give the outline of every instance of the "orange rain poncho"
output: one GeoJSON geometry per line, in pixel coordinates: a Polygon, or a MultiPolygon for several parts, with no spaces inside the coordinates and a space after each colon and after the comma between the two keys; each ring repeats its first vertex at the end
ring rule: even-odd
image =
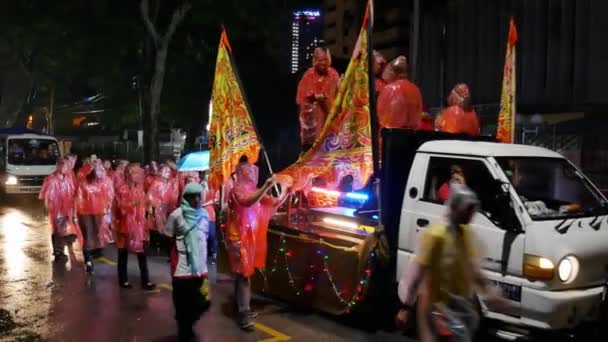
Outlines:
{"type": "Polygon", "coordinates": [[[399,56],[388,65],[385,69],[383,77],[387,83],[383,88],[379,95],[377,102],[377,113],[380,128],[395,128],[418,129],[420,125],[422,116],[422,96],[418,87],[407,79],[407,59],[403,56],[399,56]]]}
{"type": "Polygon", "coordinates": [[[130,166],[126,170],[127,178],[126,183],[122,185],[117,194],[117,199],[118,211],[120,215],[120,221],[116,228],[117,232],[117,237],[116,242],[117,248],[125,248],[134,253],[144,253],[144,242],[147,236],[146,227],[146,195],[143,188],[144,172],[139,166],[130,166]]]}
{"type": "Polygon", "coordinates": [[[313,58],[313,66],[305,72],[298,85],[296,101],[300,108],[299,116],[301,145],[312,145],[320,133],[336,96],[340,77],[336,70],[331,67],[331,59],[328,52],[322,49],[316,49],[313,58]]]}
{"type": "Polygon", "coordinates": [[[382,90],[378,99],[378,114],[379,124],[381,128],[395,128],[418,129],[420,125],[422,117],[422,97],[420,91],[416,85],[405,79],[400,79],[387,84],[382,90]]]}
{"type": "Polygon", "coordinates": [[[474,109],[470,107],[470,94],[468,86],[465,84],[457,84],[452,90],[448,98],[448,106],[438,117],[436,121],[436,127],[439,131],[453,133],[464,133],[474,136],[478,136],[480,133],[480,126],[478,116],[474,109]]]}
{"type": "Polygon", "coordinates": [[[45,201],[48,207],[49,223],[52,229],[52,233],[62,237],[77,234],[77,228],[73,221],[74,215],[74,199],[76,191],[73,181],[69,176],[70,172],[70,162],[65,159],[60,159],[57,163],[56,171],[45,178],[39,195],[39,199],[45,201]]]}
{"type": "Polygon", "coordinates": [[[178,207],[179,191],[177,179],[171,179],[171,172],[168,166],[162,166],[160,173],[160,177],[156,178],[148,190],[147,193],[149,203],[153,210],[151,221],[149,228],[161,232],[163,231],[169,214],[178,207]]]}
{"type": "MultiPolygon", "coordinates": [[[[284,195],[283,193],[278,200],[266,194],[259,202],[248,206],[243,203],[258,190],[256,186],[258,181],[258,168],[254,165],[247,163],[237,165],[237,180],[229,195],[229,210],[226,230],[228,253],[232,272],[248,277],[252,276],[256,268],[260,269],[265,267],[267,248],[267,232],[269,220],[274,214],[284,195]]],[[[282,188],[286,189],[291,181],[290,177],[283,177],[282,188]]]]}

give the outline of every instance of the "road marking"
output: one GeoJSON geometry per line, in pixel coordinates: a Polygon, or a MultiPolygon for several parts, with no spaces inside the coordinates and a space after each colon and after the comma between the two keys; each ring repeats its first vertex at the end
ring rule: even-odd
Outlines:
{"type": "Polygon", "coordinates": [[[260,342],[275,342],[286,341],[291,340],[291,337],[280,332],[265,325],[261,323],[255,323],[255,328],[273,337],[265,339],[264,340],[260,340],[260,342]]]}
{"type": "MultiPolygon", "coordinates": [[[[261,323],[255,323],[255,328],[260,331],[272,336],[272,337],[258,341],[261,342],[278,342],[287,341],[291,340],[291,337],[261,323]]],[[[100,257],[95,260],[113,266],[117,265],[117,263],[105,257],[100,257]]],[[[170,291],[174,290],[171,285],[162,283],[157,287],[170,291]]],[[[157,289],[158,290],[146,291],[149,293],[157,293],[161,291],[157,289]]]]}
{"type": "Polygon", "coordinates": [[[113,266],[117,265],[115,264],[117,263],[105,257],[100,257],[96,259],[97,261],[113,266]]]}

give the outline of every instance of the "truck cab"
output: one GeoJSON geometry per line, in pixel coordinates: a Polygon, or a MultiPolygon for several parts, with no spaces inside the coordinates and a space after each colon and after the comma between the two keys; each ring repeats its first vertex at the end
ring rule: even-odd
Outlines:
{"type": "Polygon", "coordinates": [[[0,132],[0,185],[4,194],[19,194],[38,193],[40,190],[45,177],[54,171],[57,160],[60,156],[57,140],[54,137],[30,130],[24,129],[2,129],[0,132]]]}
{"type": "MultiPolygon", "coordinates": [[[[418,234],[433,225],[443,222],[446,209],[441,192],[445,190],[454,168],[461,170],[464,181],[479,197],[481,205],[471,224],[479,243],[482,268],[487,279],[501,287],[505,296],[513,305],[501,312],[490,311],[480,302],[485,316],[518,326],[547,330],[570,329],[597,318],[605,296],[608,277],[608,203],[604,197],[585,175],[560,154],[538,147],[478,141],[444,140],[439,138],[414,145],[415,152],[406,157],[409,173],[401,175],[403,186],[398,214],[389,213],[394,204],[388,204],[387,235],[391,234],[390,220],[398,226],[392,230],[397,240],[396,274],[399,280],[414,255],[418,234]]],[[[397,177],[393,169],[388,181],[397,177]]]]}

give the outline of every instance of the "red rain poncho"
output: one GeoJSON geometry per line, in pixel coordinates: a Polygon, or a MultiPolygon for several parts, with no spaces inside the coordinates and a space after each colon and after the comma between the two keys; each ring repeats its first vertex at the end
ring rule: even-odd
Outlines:
{"type": "Polygon", "coordinates": [[[117,229],[117,236],[116,243],[118,248],[125,248],[134,253],[144,253],[144,242],[147,236],[146,227],[146,195],[143,189],[143,182],[144,178],[143,171],[139,166],[133,167],[129,167],[127,171],[128,179],[127,183],[122,185],[117,194],[118,211],[120,215],[120,220],[117,229]]]}
{"type": "Polygon", "coordinates": [[[151,220],[150,229],[162,232],[166,224],[167,219],[170,213],[178,207],[179,192],[178,185],[176,180],[164,179],[162,177],[155,180],[151,185],[147,193],[149,203],[153,210],[153,214],[151,220]]]}
{"type": "Polygon", "coordinates": [[[418,87],[413,83],[405,79],[399,79],[388,84],[381,90],[377,103],[377,109],[380,128],[395,128],[418,129],[421,123],[422,107],[422,96],[418,87]]]}
{"type": "Polygon", "coordinates": [[[307,70],[304,74],[298,85],[296,101],[300,108],[299,116],[301,143],[303,145],[312,145],[320,133],[336,96],[340,77],[336,70],[327,65],[325,74],[321,75],[317,70],[315,61],[313,67],[307,70]],[[323,96],[324,100],[314,98],[323,96]]]}
{"type": "Polygon", "coordinates": [[[45,178],[39,195],[39,199],[45,201],[48,207],[49,223],[52,229],[52,233],[61,237],[78,234],[77,228],[73,221],[75,205],[74,199],[76,192],[73,181],[69,176],[70,172],[70,166],[66,160],[58,161],[56,171],[45,178]]]}
{"type": "Polygon", "coordinates": [[[76,199],[76,204],[78,215],[104,215],[112,196],[111,190],[104,183],[103,179],[97,179],[97,178],[90,182],[85,178],[90,172],[94,172],[93,167],[94,166],[88,165],[80,169],[84,178],[79,181],[76,199]]]}
{"type": "Polygon", "coordinates": [[[86,236],[84,248],[89,249],[103,248],[111,239],[109,228],[104,224],[113,196],[113,189],[108,186],[109,182],[105,179],[105,172],[100,165],[89,165],[82,167],[80,171],[83,178],[79,179],[76,197],[76,205],[78,216],[95,216],[94,220],[100,225],[86,225],[93,221],[86,221],[80,222],[80,227],[86,236]],[[98,175],[91,180],[86,177],[95,171],[98,175]]]}
{"type": "Polygon", "coordinates": [[[457,84],[452,90],[448,98],[448,103],[449,107],[444,110],[437,119],[436,123],[436,127],[439,131],[453,133],[464,133],[474,136],[478,136],[480,133],[480,126],[478,117],[476,112],[470,105],[470,93],[467,84],[457,84]]]}
{"type": "Polygon", "coordinates": [[[111,227],[113,212],[113,207],[115,192],[112,179],[106,174],[101,180],[103,192],[107,195],[106,196],[105,213],[103,222],[101,228],[103,241],[105,244],[110,243],[113,239],[112,229],[111,227]]]}
{"type": "Polygon", "coordinates": [[[237,180],[229,195],[229,210],[226,230],[228,253],[232,272],[248,277],[252,276],[256,268],[264,268],[266,259],[267,234],[268,224],[277,207],[277,203],[275,199],[266,194],[259,202],[247,207],[243,203],[257,191],[258,170],[255,165],[244,163],[237,166],[237,180]]]}

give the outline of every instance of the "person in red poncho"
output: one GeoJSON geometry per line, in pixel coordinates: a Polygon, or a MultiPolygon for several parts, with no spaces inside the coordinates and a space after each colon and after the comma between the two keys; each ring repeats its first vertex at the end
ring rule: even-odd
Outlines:
{"type": "Polygon", "coordinates": [[[373,65],[373,69],[375,80],[375,88],[376,96],[380,95],[379,94],[387,83],[382,77],[383,72],[386,66],[387,62],[384,56],[378,51],[374,50],[373,55],[374,59],[373,60],[374,64],[373,65]]]}
{"type": "Polygon", "coordinates": [[[465,83],[455,85],[448,97],[448,106],[438,117],[436,121],[436,127],[439,131],[453,133],[463,133],[474,136],[480,135],[480,126],[477,114],[470,104],[471,100],[470,92],[468,87],[465,83]]]}
{"type": "Polygon", "coordinates": [[[201,181],[201,185],[204,191],[205,197],[204,195],[202,207],[206,209],[209,217],[209,221],[208,248],[208,257],[212,265],[216,264],[217,254],[217,240],[215,204],[219,202],[219,198],[216,198],[216,191],[210,189],[209,184],[209,171],[204,171],[202,177],[201,181]]]}
{"type": "Polygon", "coordinates": [[[103,166],[106,173],[106,176],[111,178],[112,176],[113,171],[112,167],[112,163],[110,160],[106,160],[103,162],[103,166]]]}
{"type": "Polygon", "coordinates": [[[75,212],[74,199],[76,191],[73,181],[69,176],[71,171],[70,162],[66,157],[57,161],[56,171],[45,178],[43,185],[39,194],[39,199],[44,201],[45,208],[48,211],[49,221],[52,231],[52,239],[53,253],[56,260],[67,257],[64,251],[66,241],[69,245],[77,233],[78,228],[74,222],[75,216],[75,212]]]}
{"type": "Polygon", "coordinates": [[[239,314],[239,326],[245,330],[252,330],[254,325],[251,319],[257,315],[251,312],[250,303],[251,297],[250,278],[254,272],[255,268],[264,268],[266,253],[266,233],[268,222],[274,211],[287,196],[286,187],[282,187],[282,191],[277,199],[266,194],[278,181],[277,176],[273,176],[266,180],[262,188],[257,188],[258,176],[258,170],[256,166],[244,161],[237,166],[237,180],[229,195],[229,209],[226,232],[226,242],[231,269],[235,276],[235,291],[237,306],[239,314]]]}
{"type": "Polygon", "coordinates": [[[418,87],[407,79],[407,60],[404,56],[400,56],[395,59],[385,68],[383,77],[387,84],[380,93],[377,102],[377,113],[380,128],[393,128],[418,129],[421,123],[422,105],[422,96],[418,87]]]}
{"type": "Polygon", "coordinates": [[[148,206],[149,224],[151,244],[161,249],[162,241],[161,235],[166,224],[166,220],[171,212],[178,207],[179,194],[179,186],[177,180],[171,178],[171,170],[168,165],[164,165],[160,168],[159,175],[150,186],[147,192],[148,206]]]}
{"type": "Polygon", "coordinates": [[[296,101],[300,108],[299,116],[301,145],[303,152],[307,151],[313,144],[315,140],[319,135],[328,115],[337,93],[340,77],[336,70],[331,67],[331,58],[328,50],[321,48],[315,48],[313,55],[313,66],[306,71],[303,76],[298,85],[296,101]]]}
{"type": "Polygon", "coordinates": [[[145,178],[144,186],[144,190],[147,192],[150,187],[154,181],[158,178],[159,174],[159,169],[158,164],[156,161],[152,161],[149,165],[145,178]]]}
{"type": "Polygon", "coordinates": [[[83,178],[79,180],[76,198],[76,204],[78,216],[78,221],[83,237],[84,244],[83,250],[85,261],[85,269],[88,274],[92,274],[94,269],[92,257],[93,250],[100,249],[105,246],[103,235],[103,223],[112,193],[107,189],[103,180],[104,176],[104,172],[103,167],[99,164],[89,164],[82,167],[80,171],[83,178]]]}
{"type": "Polygon", "coordinates": [[[434,120],[432,116],[429,112],[428,107],[424,106],[423,107],[423,111],[421,117],[421,121],[420,125],[418,129],[424,131],[434,131],[435,129],[435,125],[434,120]]]}
{"type": "Polygon", "coordinates": [[[113,207],[115,195],[115,191],[112,178],[111,177],[111,164],[109,172],[107,168],[107,161],[102,164],[100,160],[97,167],[103,168],[103,176],[101,180],[102,185],[104,193],[107,194],[105,207],[105,211],[104,218],[102,224],[102,237],[104,244],[113,243],[114,241],[112,229],[113,211],[113,207]]]}
{"type": "Polygon", "coordinates": [[[146,214],[147,200],[146,195],[143,189],[144,175],[143,169],[136,164],[130,164],[126,170],[126,181],[119,189],[117,195],[118,210],[120,214],[120,220],[116,234],[116,243],[118,250],[118,276],[120,288],[130,288],[133,286],[128,282],[127,269],[128,256],[129,252],[136,253],[138,261],[140,272],[141,285],[144,290],[153,290],[157,286],[150,282],[146,255],[144,252],[144,245],[146,237],[146,214]]]}

